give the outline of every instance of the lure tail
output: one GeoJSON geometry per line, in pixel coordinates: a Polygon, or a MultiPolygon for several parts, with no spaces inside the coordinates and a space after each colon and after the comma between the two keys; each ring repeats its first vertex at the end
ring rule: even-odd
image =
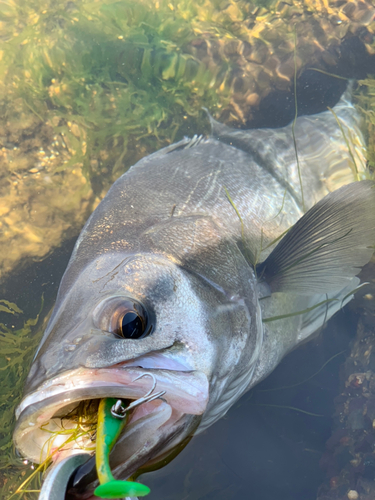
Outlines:
{"type": "Polygon", "coordinates": [[[99,497],[109,499],[115,499],[127,497],[135,497],[144,496],[150,493],[150,489],[146,486],[136,482],[115,480],[112,474],[109,462],[109,456],[111,451],[128,419],[128,414],[122,419],[114,417],[111,412],[111,409],[117,400],[110,398],[105,398],[100,401],[98,413],[98,419],[96,447],[96,466],[100,485],[95,489],[94,494],[99,497]]]}

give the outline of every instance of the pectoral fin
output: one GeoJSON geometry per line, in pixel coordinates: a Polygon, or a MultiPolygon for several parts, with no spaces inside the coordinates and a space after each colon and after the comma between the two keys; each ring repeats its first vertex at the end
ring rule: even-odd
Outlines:
{"type": "Polygon", "coordinates": [[[311,299],[312,306],[310,306],[310,311],[302,315],[302,322],[297,339],[300,342],[310,338],[313,333],[324,326],[324,325],[332,316],[353,299],[354,294],[359,286],[359,279],[355,276],[344,289],[337,293],[326,294],[312,296],[311,299]],[[321,304],[320,306],[314,307],[315,304],[321,304]]]}
{"type": "Polygon", "coordinates": [[[320,294],[342,289],[349,285],[353,277],[359,273],[362,266],[370,260],[374,251],[375,235],[375,183],[371,181],[360,181],[345,186],[326,196],[314,206],[291,228],[264,262],[257,266],[257,275],[269,285],[271,292],[291,292],[307,295],[320,294]]]}

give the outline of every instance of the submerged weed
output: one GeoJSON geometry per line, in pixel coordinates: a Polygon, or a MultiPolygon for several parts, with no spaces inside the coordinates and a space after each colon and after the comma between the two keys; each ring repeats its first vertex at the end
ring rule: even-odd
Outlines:
{"type": "MultiPolygon", "coordinates": [[[[173,142],[178,129],[184,127],[188,116],[190,125],[200,128],[198,121],[203,104],[214,110],[218,103],[217,89],[213,89],[216,75],[211,73],[204,64],[191,55],[183,52],[182,48],[194,38],[193,20],[195,9],[186,2],[175,12],[168,1],[155,2],[153,9],[146,1],[136,2],[130,0],[119,2],[110,1],[94,2],[83,0],[77,2],[21,1],[16,4],[12,3],[7,12],[7,37],[3,43],[3,56],[0,61],[1,86],[6,100],[21,98],[28,108],[41,122],[53,124],[56,133],[61,134],[73,156],[70,164],[83,163],[86,174],[91,180],[106,171],[114,175],[125,168],[115,160],[121,155],[132,161],[164,144],[173,142]]],[[[114,179],[107,176],[109,185],[114,179]]]]}
{"type": "Polygon", "coordinates": [[[57,431],[49,431],[45,425],[44,430],[51,435],[46,441],[45,445],[46,449],[41,451],[46,453],[46,458],[42,460],[39,466],[29,474],[23,482],[11,494],[9,498],[22,498],[23,494],[40,493],[41,478],[53,461],[55,455],[69,445],[73,445],[90,452],[96,449],[92,444],[95,439],[97,423],[97,412],[98,404],[94,401],[82,401],[77,407],[65,417],[61,418],[61,430],[57,431]],[[64,429],[64,420],[69,420],[70,429],[64,429]],[[83,445],[86,438],[91,444],[83,445]],[[63,441],[56,447],[56,440],[63,441]]]}
{"type": "MultiPolygon", "coordinates": [[[[14,421],[14,410],[21,398],[21,391],[28,372],[34,350],[41,337],[41,331],[34,332],[34,328],[37,324],[39,319],[40,311],[35,318],[27,320],[22,328],[18,330],[14,330],[4,324],[0,323],[0,349],[1,353],[0,362],[0,371],[2,379],[2,383],[0,389],[0,397],[1,401],[0,406],[0,469],[12,462],[11,458],[12,442],[12,432],[14,421]]],[[[10,314],[23,313],[16,305],[5,300],[1,300],[1,310],[10,314]]],[[[43,299],[42,301],[41,311],[43,306],[43,299]]]]}
{"type": "Polygon", "coordinates": [[[97,414],[98,404],[95,400],[91,401],[83,401],[72,411],[60,420],[60,430],[48,430],[49,423],[42,427],[47,434],[47,438],[41,453],[40,465],[36,466],[32,464],[31,467],[25,468],[28,464],[26,460],[22,464],[18,463],[10,470],[9,478],[5,472],[4,486],[0,491],[0,498],[30,498],[30,494],[37,494],[40,492],[42,477],[53,461],[56,454],[72,447],[81,449],[88,452],[94,452],[95,448],[95,444],[97,423],[97,414]],[[69,428],[64,428],[66,423],[69,428]],[[17,469],[21,472],[16,473],[17,469]]]}
{"type": "MultiPolygon", "coordinates": [[[[17,405],[20,401],[23,387],[35,349],[40,340],[42,332],[41,328],[36,328],[39,323],[39,319],[43,306],[43,298],[41,308],[35,318],[28,319],[20,329],[13,329],[0,322],[0,371],[2,383],[0,389],[0,472],[0,498],[6,498],[15,491],[17,487],[24,478],[32,475],[34,489],[38,488],[38,480],[35,476],[32,468],[16,456],[12,442],[12,436],[15,419],[14,412],[17,405]]],[[[23,313],[17,305],[1,299],[1,311],[13,315],[23,313]]]]}

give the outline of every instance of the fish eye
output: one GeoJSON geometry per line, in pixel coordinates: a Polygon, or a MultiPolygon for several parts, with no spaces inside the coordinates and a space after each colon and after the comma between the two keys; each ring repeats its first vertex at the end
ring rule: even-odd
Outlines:
{"type": "Polygon", "coordinates": [[[148,317],[145,308],[139,303],[132,301],[124,301],[118,305],[118,306],[112,315],[110,322],[110,331],[125,339],[140,339],[148,335],[151,330],[148,324],[148,317]]]}

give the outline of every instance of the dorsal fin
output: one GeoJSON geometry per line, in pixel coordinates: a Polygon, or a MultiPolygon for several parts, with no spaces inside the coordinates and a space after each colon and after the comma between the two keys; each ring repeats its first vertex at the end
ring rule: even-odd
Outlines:
{"type": "Polygon", "coordinates": [[[144,158],[143,161],[148,161],[155,158],[160,157],[173,152],[191,148],[195,147],[207,140],[203,135],[195,135],[191,138],[185,137],[176,143],[174,143],[159,150],[144,158]]]}

